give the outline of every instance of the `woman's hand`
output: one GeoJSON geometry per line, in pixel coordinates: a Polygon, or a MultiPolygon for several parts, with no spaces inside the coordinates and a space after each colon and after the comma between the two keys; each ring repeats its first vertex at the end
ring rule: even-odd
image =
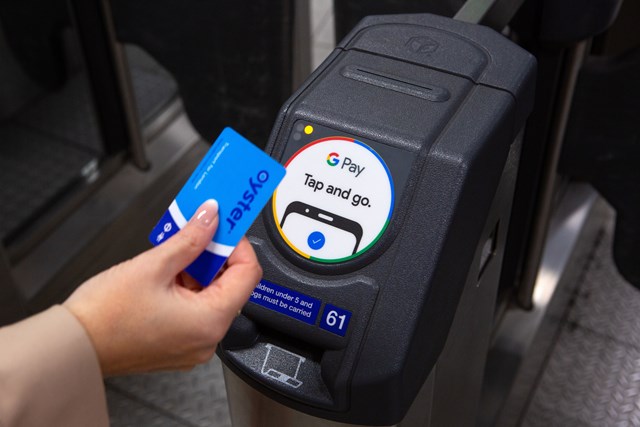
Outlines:
{"type": "Polygon", "coordinates": [[[252,247],[246,238],[242,239],[228,260],[226,268],[208,287],[202,288],[183,270],[202,253],[212,238],[218,225],[218,209],[216,201],[206,201],[183,229],[162,244],[93,277],[80,286],[63,305],[75,315],[86,329],[96,350],[102,371],[104,376],[161,370],[187,369],[209,360],[237,314],[262,276],[262,271],[252,247]]]}

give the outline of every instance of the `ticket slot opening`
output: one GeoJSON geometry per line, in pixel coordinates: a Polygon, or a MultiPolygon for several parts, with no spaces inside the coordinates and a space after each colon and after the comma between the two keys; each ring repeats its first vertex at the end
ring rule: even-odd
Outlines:
{"type": "Polygon", "coordinates": [[[436,86],[409,80],[405,78],[389,74],[379,71],[357,66],[345,66],[341,73],[344,77],[372,85],[434,102],[442,102],[447,101],[450,97],[449,91],[443,88],[436,86]]]}

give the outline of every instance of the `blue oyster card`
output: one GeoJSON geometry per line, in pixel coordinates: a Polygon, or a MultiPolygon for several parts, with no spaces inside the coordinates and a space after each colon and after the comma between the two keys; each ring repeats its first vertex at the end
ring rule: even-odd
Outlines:
{"type": "Polygon", "coordinates": [[[221,133],[191,176],[152,231],[149,238],[153,245],[161,244],[184,227],[202,203],[209,199],[217,199],[219,206],[219,227],[207,249],[185,270],[203,286],[207,286],[213,279],[264,206],[268,201],[285,174],[285,168],[253,144],[232,129],[227,127],[221,133]]]}

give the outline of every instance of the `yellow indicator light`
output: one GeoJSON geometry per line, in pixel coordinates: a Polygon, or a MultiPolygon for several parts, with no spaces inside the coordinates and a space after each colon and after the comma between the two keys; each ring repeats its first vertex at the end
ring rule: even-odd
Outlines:
{"type": "Polygon", "coordinates": [[[305,134],[309,135],[310,134],[314,131],[313,127],[310,125],[306,125],[308,126],[305,126],[304,130],[305,134]]]}

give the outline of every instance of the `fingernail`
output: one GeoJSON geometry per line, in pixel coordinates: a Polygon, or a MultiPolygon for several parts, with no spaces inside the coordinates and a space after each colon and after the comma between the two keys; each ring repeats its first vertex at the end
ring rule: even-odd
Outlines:
{"type": "Polygon", "coordinates": [[[200,226],[205,227],[209,227],[218,214],[218,205],[217,201],[213,199],[209,199],[203,203],[199,209],[196,213],[196,221],[200,226]]]}

